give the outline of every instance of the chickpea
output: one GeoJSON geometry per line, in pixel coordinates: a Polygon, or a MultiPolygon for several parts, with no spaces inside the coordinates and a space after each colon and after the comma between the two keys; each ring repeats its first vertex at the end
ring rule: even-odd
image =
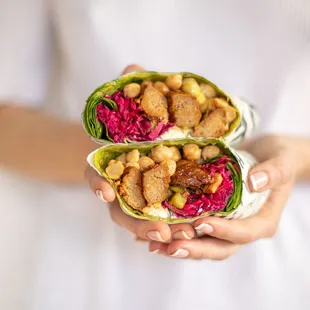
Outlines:
{"type": "Polygon", "coordinates": [[[153,82],[151,81],[145,80],[147,81],[143,81],[141,85],[141,93],[143,94],[146,88],[151,85],[152,86],[153,86],[153,82]]]}
{"type": "Polygon", "coordinates": [[[211,85],[207,84],[200,84],[200,88],[202,92],[206,98],[212,98],[216,97],[216,91],[211,85]]]}
{"type": "Polygon", "coordinates": [[[202,114],[211,112],[215,110],[216,108],[215,104],[214,103],[214,99],[212,98],[207,98],[205,103],[201,105],[200,106],[200,110],[202,114]]]}
{"type": "Polygon", "coordinates": [[[149,157],[145,156],[139,159],[138,163],[140,166],[140,168],[142,172],[146,170],[150,169],[155,166],[155,162],[149,157]]]}
{"type": "Polygon", "coordinates": [[[201,105],[200,106],[200,112],[203,114],[207,112],[208,111],[208,107],[209,105],[207,102],[201,105]]]}
{"type": "Polygon", "coordinates": [[[183,154],[186,159],[195,161],[196,160],[200,159],[201,155],[201,150],[198,145],[194,144],[186,144],[183,148],[183,154]]]}
{"type": "Polygon", "coordinates": [[[179,74],[175,75],[171,75],[166,78],[165,84],[172,90],[177,90],[181,88],[182,84],[182,76],[179,74]]]}
{"type": "Polygon", "coordinates": [[[215,98],[214,101],[215,107],[218,108],[225,108],[230,106],[228,102],[225,99],[221,98],[215,98]]]}
{"type": "Polygon", "coordinates": [[[229,106],[225,108],[224,109],[226,113],[226,117],[227,121],[229,124],[235,120],[237,116],[237,112],[236,111],[232,106],[229,106]]]}
{"type": "Polygon", "coordinates": [[[195,97],[200,105],[204,104],[206,102],[206,98],[202,92],[197,82],[194,78],[186,78],[185,80],[184,78],[182,89],[184,92],[189,94],[195,97]]]}
{"type": "Polygon", "coordinates": [[[172,155],[171,159],[175,161],[176,162],[180,160],[181,160],[182,157],[181,156],[180,152],[178,148],[174,146],[173,146],[171,147],[170,148],[171,152],[172,150],[172,155]]]}
{"type": "Polygon", "coordinates": [[[169,159],[166,161],[165,162],[168,167],[170,177],[171,176],[173,176],[176,170],[176,162],[174,160],[170,159],[169,159]]]}
{"type": "Polygon", "coordinates": [[[154,87],[156,89],[164,95],[167,95],[170,91],[170,90],[165,83],[161,82],[155,82],[154,87]]]}
{"type": "Polygon", "coordinates": [[[109,165],[116,163],[116,160],[110,160],[108,164],[109,165]]]}
{"type": "Polygon", "coordinates": [[[134,167],[138,170],[140,170],[140,166],[136,161],[135,163],[129,162],[130,163],[126,163],[125,166],[126,168],[130,167],[134,167]]]}
{"type": "Polygon", "coordinates": [[[137,163],[139,160],[140,154],[138,150],[136,149],[132,150],[131,152],[127,153],[126,157],[126,161],[129,163],[137,163]]]}
{"type": "Polygon", "coordinates": [[[207,145],[209,146],[205,146],[202,151],[202,157],[205,161],[216,157],[220,154],[220,150],[217,146],[211,145],[207,145]]]}
{"type": "Polygon", "coordinates": [[[124,171],[124,166],[122,162],[120,161],[113,161],[111,164],[111,160],[110,162],[107,168],[106,167],[106,172],[109,177],[114,180],[119,180],[122,175],[124,171]]]}
{"type": "Polygon", "coordinates": [[[139,84],[135,83],[130,83],[125,86],[123,90],[125,96],[128,96],[130,98],[134,98],[138,97],[141,91],[141,86],[139,84]]]}
{"type": "Polygon", "coordinates": [[[116,160],[120,161],[125,164],[126,162],[126,153],[124,153],[122,154],[117,157],[116,156],[116,160]]]}
{"type": "Polygon", "coordinates": [[[152,152],[152,159],[156,162],[154,163],[159,163],[165,160],[171,159],[173,154],[169,147],[163,145],[159,145],[159,146],[154,147],[151,152],[152,152]]]}

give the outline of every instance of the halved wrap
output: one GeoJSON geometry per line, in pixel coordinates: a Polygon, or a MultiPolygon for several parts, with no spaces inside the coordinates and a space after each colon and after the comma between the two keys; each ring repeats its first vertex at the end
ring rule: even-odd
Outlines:
{"type": "Polygon", "coordinates": [[[258,119],[253,107],[238,98],[232,98],[210,81],[196,74],[184,72],[178,73],[134,72],[106,83],[96,89],[88,98],[82,115],[83,127],[92,139],[101,144],[112,143],[137,143],[162,140],[170,140],[190,138],[201,140],[212,138],[227,138],[231,145],[249,135],[256,127],[258,119]],[[242,115],[247,116],[242,120],[242,115]]]}
{"type": "Polygon", "coordinates": [[[92,167],[111,184],[115,191],[121,207],[126,214],[144,220],[161,220],[170,224],[177,223],[191,222],[198,218],[205,216],[218,216],[228,218],[245,218],[256,213],[264,202],[268,193],[252,193],[247,186],[247,177],[249,169],[256,163],[255,159],[249,154],[245,152],[238,152],[227,146],[222,140],[212,139],[201,141],[194,141],[190,139],[176,141],[147,143],[138,145],[126,144],[105,145],[89,155],[87,160],[92,167]]]}

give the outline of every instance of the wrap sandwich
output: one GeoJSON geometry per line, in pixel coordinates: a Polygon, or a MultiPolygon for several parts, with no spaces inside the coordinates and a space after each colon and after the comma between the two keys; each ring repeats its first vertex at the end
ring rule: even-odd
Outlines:
{"type": "Polygon", "coordinates": [[[171,224],[178,223],[191,222],[201,217],[208,216],[218,216],[228,218],[245,218],[256,213],[267,197],[267,193],[251,193],[247,186],[247,177],[249,169],[256,163],[255,159],[249,154],[245,152],[237,152],[225,144],[222,140],[212,139],[201,141],[195,141],[190,138],[176,141],[160,141],[136,145],[130,144],[112,144],[103,146],[89,155],[87,160],[92,167],[111,184],[116,193],[117,198],[123,211],[133,217],[145,220],[160,220],[171,224]]]}
{"type": "Polygon", "coordinates": [[[160,141],[190,138],[201,140],[212,138],[227,138],[230,144],[241,140],[255,129],[258,119],[253,107],[238,98],[231,98],[213,83],[198,75],[190,73],[162,73],[150,72],[134,72],[104,84],[96,89],[88,98],[82,115],[82,120],[85,131],[89,134],[92,139],[101,144],[112,143],[140,143],[154,141],[160,141]],[[245,114],[246,119],[242,118],[245,114]]]}

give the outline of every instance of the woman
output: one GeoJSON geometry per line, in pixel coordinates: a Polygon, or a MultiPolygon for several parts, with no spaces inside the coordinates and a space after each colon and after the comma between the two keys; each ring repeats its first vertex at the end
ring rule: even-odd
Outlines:
{"type": "MultiPolygon", "coordinates": [[[[0,4],[0,97],[3,105],[0,111],[1,208],[1,283],[0,304],[3,309],[211,309],[278,309],[293,306],[297,309],[308,309],[310,305],[308,296],[310,275],[306,265],[310,256],[308,242],[310,213],[306,205],[309,199],[308,186],[294,182],[309,179],[309,115],[310,23],[309,3],[305,0],[289,1],[202,0],[192,1],[112,1],[80,0],[76,1],[6,0],[0,4]],[[125,216],[116,204],[110,206],[111,218],[124,229],[114,224],[109,215],[109,204],[95,199],[83,183],[84,156],[96,147],[83,131],[79,122],[85,99],[95,87],[113,78],[131,63],[139,63],[148,69],[162,71],[190,71],[207,77],[229,92],[247,98],[259,108],[263,119],[261,133],[273,133],[277,136],[263,137],[243,145],[263,162],[251,171],[250,185],[254,191],[272,188],[272,196],[260,214],[246,221],[226,221],[208,217],[195,223],[206,235],[219,238],[197,238],[195,229],[187,225],[181,227],[139,222],[125,216]],[[149,255],[146,242],[136,242],[135,235],[150,242],[150,249],[160,255],[149,255]],[[291,197],[280,221],[285,202],[291,193],[291,197]],[[274,235],[279,223],[278,233],[271,239],[262,239],[274,235]],[[305,136],[304,138],[286,137],[285,135],[305,136]],[[219,263],[209,259],[226,259],[219,263]],[[173,242],[161,243],[171,237],[173,242]]],[[[108,202],[115,196],[108,186],[88,167],[86,175],[93,191],[108,202]]],[[[137,68],[128,67],[127,72],[137,68]]]]}

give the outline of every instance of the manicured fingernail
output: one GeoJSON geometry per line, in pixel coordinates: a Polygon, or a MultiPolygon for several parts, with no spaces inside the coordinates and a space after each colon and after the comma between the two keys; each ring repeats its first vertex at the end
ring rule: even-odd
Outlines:
{"type": "Polygon", "coordinates": [[[250,180],[252,187],[254,191],[257,191],[263,188],[267,185],[268,181],[268,177],[267,173],[263,172],[264,171],[260,171],[255,173],[250,176],[250,180]]]}
{"type": "Polygon", "coordinates": [[[160,250],[161,249],[156,249],[152,251],[149,252],[155,254],[159,254],[160,250]]]}
{"type": "Polygon", "coordinates": [[[191,240],[192,238],[188,236],[188,234],[184,231],[177,231],[177,232],[173,234],[173,239],[178,239],[176,240],[184,239],[191,240]]]}
{"type": "Polygon", "coordinates": [[[211,225],[204,223],[200,224],[199,226],[195,227],[195,230],[198,232],[196,233],[203,234],[208,234],[212,233],[214,229],[213,228],[211,225]]]}
{"type": "Polygon", "coordinates": [[[171,254],[170,255],[170,256],[175,257],[184,258],[188,256],[189,254],[189,252],[187,250],[183,249],[178,249],[175,253],[171,254]]]}
{"type": "Polygon", "coordinates": [[[96,190],[96,196],[101,200],[104,202],[108,202],[104,199],[102,191],[100,190],[96,190]]]}
{"type": "Polygon", "coordinates": [[[147,232],[147,234],[148,238],[154,241],[165,242],[158,231],[151,231],[147,232]]]}

